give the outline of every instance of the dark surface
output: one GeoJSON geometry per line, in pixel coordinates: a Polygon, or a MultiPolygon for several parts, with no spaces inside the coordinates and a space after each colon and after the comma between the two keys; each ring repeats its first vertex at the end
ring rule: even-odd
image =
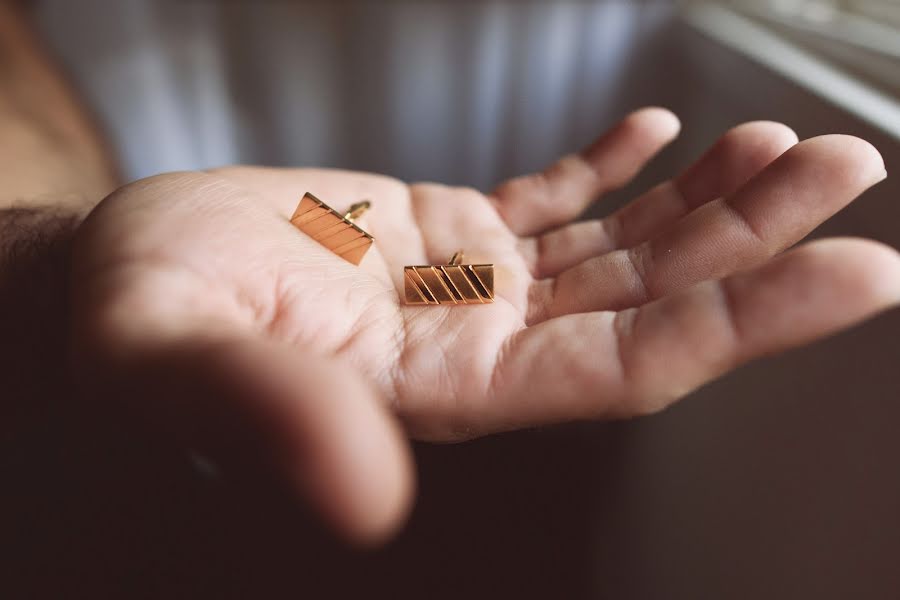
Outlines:
{"type": "MultiPolygon", "coordinates": [[[[183,456],[174,455],[112,425],[88,425],[64,414],[31,444],[3,457],[0,582],[3,598],[284,598],[313,597],[460,598],[893,598],[900,594],[900,495],[898,423],[900,419],[900,313],[896,312],[810,348],[753,364],[704,389],[659,416],[626,423],[582,425],[499,436],[457,446],[418,446],[420,490],[416,513],[404,533],[387,549],[372,553],[353,553],[334,541],[290,499],[266,482],[229,478],[223,482],[200,479],[183,456]]],[[[632,189],[641,189],[679,168],[729,126],[750,118],[786,120],[803,136],[836,131],[863,135],[884,151],[890,173],[900,162],[900,146],[798,89],[676,24],[643,49],[620,93],[622,108],[657,103],[672,107],[684,118],[685,134],[632,189]]],[[[898,183],[887,181],[817,233],[867,235],[900,246],[898,183]]],[[[606,210],[631,194],[628,190],[602,206],[606,210]]],[[[585,142],[580,132],[571,134],[572,147],[585,142]]],[[[535,167],[552,157],[535,155],[535,167]]],[[[594,130],[593,122],[573,131],[594,130]]]]}

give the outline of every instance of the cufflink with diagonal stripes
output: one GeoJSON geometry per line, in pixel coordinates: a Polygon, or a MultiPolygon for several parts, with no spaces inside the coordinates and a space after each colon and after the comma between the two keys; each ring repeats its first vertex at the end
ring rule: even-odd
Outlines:
{"type": "Polygon", "coordinates": [[[293,225],[336,254],[354,265],[358,265],[374,242],[374,238],[355,224],[353,220],[359,217],[371,207],[371,202],[365,201],[352,205],[347,213],[340,214],[310,193],[305,193],[290,221],[293,225]]]}
{"type": "Polygon", "coordinates": [[[409,266],[404,268],[405,287],[404,292],[406,305],[450,305],[483,304],[492,303],[494,299],[494,264],[460,264],[464,261],[462,252],[456,252],[447,265],[409,266]]]}

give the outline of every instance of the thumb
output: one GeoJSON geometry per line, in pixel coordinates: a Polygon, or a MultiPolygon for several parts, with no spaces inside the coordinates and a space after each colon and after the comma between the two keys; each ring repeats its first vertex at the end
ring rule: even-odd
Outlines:
{"type": "Polygon", "coordinates": [[[224,464],[271,468],[298,491],[343,535],[358,544],[378,544],[396,531],[409,511],[413,495],[413,472],[409,449],[398,426],[383,408],[372,388],[348,366],[333,359],[299,354],[297,349],[258,339],[241,339],[222,343],[179,345],[130,361],[131,366],[102,369],[103,373],[117,372],[113,383],[106,374],[104,387],[129,409],[129,413],[175,436],[180,442],[224,464]]]}

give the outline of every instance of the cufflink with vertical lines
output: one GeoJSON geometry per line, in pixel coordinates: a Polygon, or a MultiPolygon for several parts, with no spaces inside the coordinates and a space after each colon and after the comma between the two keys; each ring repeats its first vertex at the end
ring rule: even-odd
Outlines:
{"type": "Polygon", "coordinates": [[[368,200],[352,205],[347,213],[340,214],[310,193],[305,193],[290,221],[297,228],[342,258],[355,265],[359,264],[374,242],[374,238],[358,226],[353,221],[367,211],[372,206],[368,200]]]}
{"type": "Polygon", "coordinates": [[[462,252],[456,252],[447,265],[409,266],[404,268],[405,285],[404,289],[405,303],[409,305],[439,305],[446,304],[459,305],[492,303],[494,299],[494,264],[460,264],[464,261],[462,252]]]}

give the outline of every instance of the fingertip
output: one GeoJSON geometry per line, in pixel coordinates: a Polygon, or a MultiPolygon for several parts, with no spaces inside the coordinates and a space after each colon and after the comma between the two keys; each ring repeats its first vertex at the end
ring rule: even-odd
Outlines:
{"type": "Polygon", "coordinates": [[[663,143],[675,139],[681,131],[681,123],[678,117],[668,109],[656,106],[651,106],[639,109],[629,114],[623,121],[623,126],[627,129],[635,129],[663,143]]]}
{"type": "Polygon", "coordinates": [[[791,128],[781,123],[770,121],[755,121],[740,124],[727,131],[716,142],[698,161],[677,178],[677,186],[692,208],[701,204],[732,193],[798,143],[798,136],[791,128]]]}
{"type": "Polygon", "coordinates": [[[854,136],[841,134],[830,134],[808,139],[798,144],[792,153],[797,159],[814,160],[820,164],[823,173],[832,175],[842,182],[857,183],[866,186],[872,186],[886,177],[885,163],[881,154],[870,142],[854,136]]]}
{"type": "Polygon", "coordinates": [[[601,190],[617,189],[632,179],[646,164],[678,135],[681,125],[677,117],[669,110],[658,107],[646,107],[630,113],[610,131],[599,138],[589,147],[582,152],[583,156],[599,170],[605,174],[602,180],[594,179],[602,182],[601,190]]]}
{"type": "Polygon", "coordinates": [[[359,461],[357,467],[356,489],[348,493],[341,525],[342,532],[350,542],[362,548],[376,548],[383,545],[395,536],[407,521],[414,504],[416,484],[413,460],[408,445],[403,442],[403,434],[392,418],[384,416],[385,427],[378,439],[357,449],[359,461]]]}
{"type": "Polygon", "coordinates": [[[316,405],[314,418],[306,417],[307,429],[304,439],[298,439],[296,473],[300,491],[308,493],[345,539],[359,547],[376,547],[391,538],[405,522],[413,504],[415,481],[412,457],[404,435],[392,416],[388,415],[372,390],[361,378],[348,376],[347,367],[328,361],[322,362],[309,361],[303,368],[316,371],[305,381],[308,393],[321,385],[320,391],[307,399],[316,405]]]}
{"type": "Polygon", "coordinates": [[[870,239],[854,238],[833,238],[808,244],[800,250],[807,252],[807,260],[814,263],[813,268],[825,272],[843,288],[852,292],[852,297],[857,301],[875,310],[887,309],[900,304],[900,253],[895,249],[887,245],[870,239]]]}
{"type": "Polygon", "coordinates": [[[772,121],[752,121],[733,127],[721,138],[720,143],[727,148],[741,149],[748,144],[756,150],[756,154],[767,160],[758,166],[764,166],[798,143],[800,138],[793,129],[783,123],[772,121]]]}
{"type": "Polygon", "coordinates": [[[379,488],[380,498],[376,505],[366,507],[364,512],[360,512],[360,518],[354,522],[347,522],[347,526],[342,529],[347,540],[361,549],[373,549],[383,546],[396,536],[407,522],[414,506],[415,490],[415,478],[412,472],[411,460],[405,460],[407,466],[401,469],[404,473],[395,472],[393,483],[382,482],[379,488]]]}
{"type": "MultiPolygon", "coordinates": [[[[260,446],[245,453],[257,457],[254,462],[272,469],[298,497],[304,497],[345,541],[363,547],[376,546],[395,534],[409,514],[414,494],[414,477],[411,454],[405,436],[382,403],[376,389],[357,371],[337,358],[298,353],[296,349],[272,342],[245,339],[218,350],[220,371],[229,378],[227,387],[233,396],[229,404],[239,404],[235,427],[250,439],[248,446],[260,446]]],[[[236,446],[238,441],[231,439],[227,445],[236,446]]]]}

